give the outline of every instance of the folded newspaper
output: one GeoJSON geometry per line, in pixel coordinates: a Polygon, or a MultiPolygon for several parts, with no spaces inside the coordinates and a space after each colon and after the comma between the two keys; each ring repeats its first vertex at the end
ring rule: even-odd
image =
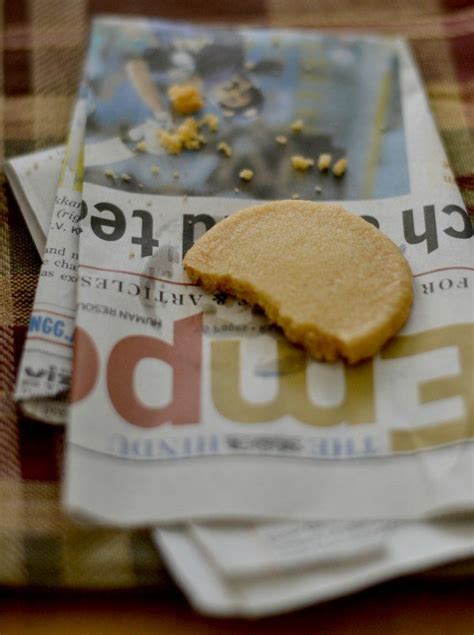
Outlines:
{"type": "MultiPolygon", "coordinates": [[[[197,610],[216,615],[260,616],[284,611],[341,595],[393,577],[474,555],[473,535],[474,521],[463,518],[448,521],[396,523],[362,521],[305,523],[278,522],[258,524],[206,525],[191,524],[181,528],[154,531],[155,540],[172,573],[197,610]]],[[[7,165],[7,171],[28,226],[46,227],[50,225],[55,196],[53,184],[58,182],[63,154],[60,148],[12,159],[7,165]]],[[[32,232],[39,254],[43,253],[46,234],[32,232]]],[[[473,572],[468,560],[466,573],[473,572]]]]}
{"type": "MultiPolygon", "coordinates": [[[[421,560],[405,551],[406,565],[386,562],[386,535],[397,533],[388,520],[413,519],[472,508],[472,298],[472,228],[439,141],[413,61],[404,41],[374,38],[332,37],[305,32],[212,29],[138,20],[101,19],[94,22],[81,97],[77,103],[50,226],[41,275],[18,381],[17,396],[29,413],[62,422],[66,418],[65,397],[71,377],[73,327],[76,323],[73,375],[67,450],[66,509],[96,521],[126,525],[225,520],[239,521],[238,540],[233,527],[188,524],[189,530],[159,530],[159,541],[176,574],[198,607],[213,612],[259,614],[321,599],[384,577],[466,554],[473,545],[468,537],[451,546],[443,539],[421,560]],[[187,280],[180,261],[197,238],[222,218],[257,201],[289,198],[296,194],[306,199],[339,201],[380,228],[402,248],[414,273],[415,302],[411,318],[400,334],[375,359],[353,368],[318,363],[288,344],[264,317],[229,297],[207,295],[187,280]],[[221,564],[228,575],[247,580],[278,570],[294,591],[286,605],[281,599],[282,588],[269,590],[252,601],[233,583],[220,591],[221,604],[195,594],[191,573],[183,582],[183,541],[216,567],[208,544],[229,544],[249,557],[221,564]],[[202,148],[171,156],[162,145],[164,133],[173,137],[182,120],[171,111],[167,97],[169,86],[192,81],[206,98],[199,122],[202,148]],[[320,586],[322,560],[352,559],[354,552],[379,560],[381,575],[354,574],[353,583],[337,578],[320,586]],[[348,157],[349,170],[342,180],[316,173],[298,175],[289,164],[294,153],[316,156],[322,152],[348,157]],[[265,542],[273,532],[292,537],[272,560],[265,542]],[[253,545],[255,520],[283,519],[253,545]],[[337,545],[321,544],[321,535],[335,532],[334,522],[346,532],[337,545]],[[246,184],[238,180],[241,169],[251,168],[255,177],[246,184]],[[303,557],[314,567],[299,576],[303,557]],[[294,520],[312,521],[295,532],[294,520]],[[291,121],[302,120],[299,132],[291,131],[291,121]]],[[[407,531],[433,532],[432,522],[403,524],[407,531]]]]}

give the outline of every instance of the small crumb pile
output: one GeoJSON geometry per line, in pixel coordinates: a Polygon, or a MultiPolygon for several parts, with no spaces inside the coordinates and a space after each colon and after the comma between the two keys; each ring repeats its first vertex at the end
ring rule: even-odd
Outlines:
{"type": "Polygon", "coordinates": [[[291,158],[291,163],[292,167],[296,170],[303,171],[307,171],[309,168],[314,166],[314,160],[310,158],[305,157],[301,155],[293,155],[291,158]]]}
{"type": "Polygon", "coordinates": [[[218,130],[219,119],[216,115],[212,113],[207,113],[199,123],[200,126],[207,126],[210,132],[217,132],[218,130]]]}
{"type": "Polygon", "coordinates": [[[345,172],[346,172],[348,163],[347,158],[340,158],[334,165],[332,170],[334,175],[338,177],[342,176],[345,172]]]}
{"type": "Polygon", "coordinates": [[[180,114],[185,115],[194,113],[198,111],[203,107],[204,103],[203,99],[197,87],[191,84],[185,84],[183,85],[173,85],[168,90],[168,96],[172,106],[175,111],[180,114]]]}
{"type": "Polygon", "coordinates": [[[232,149],[229,144],[224,141],[223,141],[218,144],[217,149],[220,152],[226,157],[229,158],[231,157],[233,152],[232,149]]]}
{"type": "Polygon", "coordinates": [[[328,170],[332,162],[332,155],[327,153],[322,153],[321,155],[320,153],[318,160],[318,164],[317,164],[320,171],[328,170]]]}
{"type": "Polygon", "coordinates": [[[302,131],[304,127],[304,123],[302,119],[298,119],[292,122],[290,127],[292,131],[293,132],[298,133],[302,131]]]}
{"type": "Polygon", "coordinates": [[[174,132],[168,132],[162,129],[158,130],[158,136],[161,146],[170,154],[179,155],[183,149],[192,150],[199,150],[205,144],[206,140],[199,132],[198,122],[191,117],[184,120],[184,122],[177,127],[174,132]]]}
{"type": "Polygon", "coordinates": [[[244,181],[249,181],[253,179],[254,173],[251,169],[245,168],[240,171],[239,174],[240,179],[244,181]]]}

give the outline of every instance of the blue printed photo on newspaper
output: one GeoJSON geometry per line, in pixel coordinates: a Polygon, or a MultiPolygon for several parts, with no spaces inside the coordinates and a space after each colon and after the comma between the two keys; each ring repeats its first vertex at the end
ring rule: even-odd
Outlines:
{"type": "Polygon", "coordinates": [[[257,199],[289,198],[296,193],[302,198],[314,198],[315,187],[321,187],[326,200],[366,199],[397,196],[410,192],[399,78],[398,56],[392,44],[381,40],[287,32],[222,30],[150,22],[130,23],[118,28],[107,22],[97,23],[91,43],[88,65],[88,85],[94,106],[87,123],[87,141],[96,143],[86,175],[88,182],[110,186],[111,173],[118,176],[114,186],[128,192],[138,192],[142,189],[154,194],[235,196],[239,171],[246,168],[254,172],[254,179],[239,190],[241,196],[257,199]],[[160,143],[160,131],[177,127],[183,119],[169,108],[168,88],[185,83],[194,84],[205,98],[205,105],[200,114],[201,121],[210,115],[218,118],[218,130],[212,132],[203,124],[203,142],[197,153],[168,154],[160,143]],[[329,153],[335,160],[346,156],[351,169],[344,179],[334,179],[328,174],[321,174],[310,180],[292,169],[289,159],[293,155],[316,156],[329,153]],[[222,139],[233,151],[227,162],[217,149],[222,139]],[[300,128],[290,124],[300,120],[304,124],[300,128]]]}

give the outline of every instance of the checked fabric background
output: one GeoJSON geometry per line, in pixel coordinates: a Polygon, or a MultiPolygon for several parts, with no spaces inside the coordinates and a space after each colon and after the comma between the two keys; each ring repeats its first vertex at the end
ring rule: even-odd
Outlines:
{"type": "Polygon", "coordinates": [[[439,130],[458,184],[470,213],[474,215],[474,156],[472,138],[474,123],[474,4],[468,0],[290,0],[225,0],[201,2],[194,0],[134,0],[5,0],[3,4],[0,52],[0,298],[0,586],[66,588],[142,588],[170,584],[146,530],[125,531],[77,526],[62,514],[59,501],[61,482],[64,430],[22,418],[12,398],[16,372],[34,296],[40,261],[4,175],[3,159],[64,142],[87,41],[88,26],[91,16],[98,13],[129,13],[174,19],[336,30],[368,31],[388,35],[403,35],[409,39],[417,59],[439,130]]]}

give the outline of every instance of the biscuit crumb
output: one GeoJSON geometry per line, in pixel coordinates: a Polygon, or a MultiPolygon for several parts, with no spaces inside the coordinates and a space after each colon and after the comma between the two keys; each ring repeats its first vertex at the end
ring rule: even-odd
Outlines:
{"type": "Polygon", "coordinates": [[[143,183],[139,182],[141,183],[138,183],[138,187],[141,189],[145,188],[144,187],[143,183]]]}
{"type": "Polygon", "coordinates": [[[245,168],[240,171],[239,174],[240,179],[248,182],[249,181],[253,179],[254,173],[251,169],[245,168]]]}
{"type": "Polygon", "coordinates": [[[168,90],[168,96],[174,110],[178,113],[183,115],[195,113],[201,109],[204,104],[203,99],[197,87],[191,84],[185,84],[183,85],[173,85],[168,90]]]}
{"type": "Polygon", "coordinates": [[[217,132],[218,130],[219,119],[216,115],[212,113],[209,113],[204,116],[204,118],[200,121],[199,125],[202,126],[207,126],[210,131],[213,132],[217,132]]]}
{"type": "Polygon", "coordinates": [[[111,169],[107,169],[104,171],[104,175],[109,178],[113,180],[115,180],[117,176],[115,172],[111,169]]]}
{"type": "Polygon", "coordinates": [[[296,170],[303,171],[307,171],[309,168],[314,166],[314,160],[310,158],[305,157],[301,155],[293,155],[291,158],[291,163],[292,167],[296,170]]]}
{"type": "Polygon", "coordinates": [[[122,181],[126,182],[130,182],[132,177],[127,173],[123,173],[121,176],[122,181]]]}
{"type": "Polygon", "coordinates": [[[180,171],[174,171],[172,175],[172,176],[174,179],[178,179],[180,175],[179,172],[180,171]]]}
{"type": "Polygon", "coordinates": [[[280,145],[285,145],[288,143],[288,139],[286,136],[282,135],[279,135],[275,137],[275,141],[280,145]]]}
{"type": "Polygon", "coordinates": [[[329,169],[330,166],[332,161],[332,155],[328,153],[323,153],[319,155],[318,162],[318,168],[321,172],[322,171],[329,169]]]}
{"type": "Polygon", "coordinates": [[[170,154],[180,154],[183,149],[194,150],[199,150],[206,142],[205,138],[199,134],[198,123],[194,118],[191,117],[184,120],[184,122],[178,126],[174,132],[168,132],[161,129],[157,131],[158,136],[161,146],[170,154]]]}
{"type": "Polygon", "coordinates": [[[218,144],[217,149],[220,152],[227,158],[231,157],[233,153],[232,149],[229,144],[224,141],[223,141],[218,144]]]}
{"type": "Polygon", "coordinates": [[[132,251],[129,252],[129,257],[130,259],[135,257],[135,253],[132,251]]]}
{"type": "Polygon", "coordinates": [[[183,148],[183,141],[178,133],[170,133],[163,130],[158,131],[159,139],[161,146],[165,149],[167,153],[176,155],[180,154],[183,148]]]}
{"type": "Polygon", "coordinates": [[[227,110],[223,110],[224,117],[233,117],[235,113],[234,112],[234,111],[226,109],[227,110]]]}
{"type": "Polygon", "coordinates": [[[334,175],[338,177],[343,176],[345,173],[347,169],[348,162],[347,158],[340,158],[334,165],[332,170],[334,175]]]}
{"type": "Polygon", "coordinates": [[[135,146],[135,151],[140,152],[146,152],[147,150],[147,146],[145,141],[139,141],[135,146]]]}
{"type": "Polygon", "coordinates": [[[293,132],[297,133],[302,131],[304,127],[304,123],[302,119],[298,119],[296,120],[295,120],[291,123],[290,127],[292,131],[293,132]]]}
{"type": "Polygon", "coordinates": [[[318,185],[314,187],[314,189],[316,193],[321,193],[322,191],[322,187],[318,185]]]}
{"type": "Polygon", "coordinates": [[[160,167],[157,165],[153,165],[150,169],[151,173],[157,175],[160,173],[160,167]]]}
{"type": "Polygon", "coordinates": [[[298,199],[300,198],[300,194],[296,192],[292,194],[292,199],[298,199]]]}
{"type": "Polygon", "coordinates": [[[184,147],[189,150],[199,150],[206,140],[198,133],[198,122],[193,118],[187,118],[177,129],[177,133],[179,134],[184,147]]]}
{"type": "Polygon", "coordinates": [[[244,67],[245,65],[245,69],[250,71],[254,70],[256,65],[255,62],[251,61],[246,61],[244,67]]]}
{"type": "Polygon", "coordinates": [[[234,188],[234,192],[238,193],[239,191],[240,193],[240,189],[236,187],[234,188]]]}

